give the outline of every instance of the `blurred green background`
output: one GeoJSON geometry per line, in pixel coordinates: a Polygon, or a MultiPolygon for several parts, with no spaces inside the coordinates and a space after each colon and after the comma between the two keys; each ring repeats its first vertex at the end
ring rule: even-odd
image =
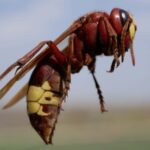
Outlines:
{"type": "Polygon", "coordinates": [[[78,149],[83,150],[119,150],[150,150],[150,125],[149,112],[150,114],[149,106],[142,107],[124,108],[111,108],[108,113],[101,114],[98,110],[98,106],[94,108],[90,107],[81,107],[78,109],[68,108],[67,103],[64,106],[65,111],[62,111],[59,117],[53,139],[53,145],[45,145],[38,135],[30,125],[27,117],[26,110],[24,109],[16,111],[12,109],[3,111],[0,111],[1,124],[0,127],[0,150],[28,150],[46,150],[50,149],[57,150],[74,150],[78,149]]]}

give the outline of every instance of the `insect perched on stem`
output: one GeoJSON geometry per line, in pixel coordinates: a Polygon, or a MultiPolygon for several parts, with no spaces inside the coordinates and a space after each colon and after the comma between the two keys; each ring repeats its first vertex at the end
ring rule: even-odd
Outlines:
{"type": "Polygon", "coordinates": [[[81,70],[83,66],[87,66],[92,75],[95,83],[99,98],[100,104],[100,108],[101,112],[105,112],[106,110],[104,105],[104,101],[100,87],[95,76],[95,70],[96,56],[102,55],[109,56],[114,56],[109,72],[113,72],[115,68],[120,65],[120,56],[123,63],[125,55],[129,48],[131,52],[132,64],[135,65],[135,60],[133,50],[133,41],[135,34],[136,30],[136,26],[133,19],[130,14],[126,11],[122,9],[118,8],[114,8],[110,14],[103,12],[98,11],[87,14],[81,17],[77,20],[64,32],[53,42],[51,41],[43,41],[40,43],[33,49],[9,67],[0,75],[0,81],[13,69],[18,66],[15,76],[5,85],[1,88],[0,93],[0,98],[2,98],[14,84],[18,80],[21,78],[30,70],[36,65],[29,82],[23,86],[20,90],[3,108],[8,108],[16,103],[23,97],[27,94],[27,109],[29,118],[31,123],[33,127],[39,134],[46,144],[52,143],[52,138],[59,113],[60,113],[62,102],[66,98],[71,80],[71,74],[77,73],[81,70]],[[63,41],[66,37],[69,37],[68,45],[61,51],[57,48],[58,44],[63,41]],[[46,45],[48,46],[43,51],[42,47],[46,45]],[[42,50],[39,54],[36,53],[42,50]]]}

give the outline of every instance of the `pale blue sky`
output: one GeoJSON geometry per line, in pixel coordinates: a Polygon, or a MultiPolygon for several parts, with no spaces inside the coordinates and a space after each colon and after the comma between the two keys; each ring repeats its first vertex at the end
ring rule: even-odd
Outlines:
{"type": "MultiPolygon", "coordinates": [[[[134,45],[136,60],[136,66],[132,67],[130,56],[127,52],[125,61],[113,74],[105,73],[109,68],[113,58],[104,57],[104,56],[98,58],[96,73],[108,107],[113,106],[117,103],[121,105],[145,104],[149,103],[150,97],[150,73],[149,69],[150,63],[150,51],[149,47],[150,33],[150,21],[149,17],[150,11],[150,1],[146,0],[81,0],[12,0],[0,0],[0,69],[0,73],[12,63],[31,49],[40,41],[49,39],[53,40],[61,33],[76,19],[80,16],[90,11],[99,10],[110,12],[113,7],[120,7],[127,10],[132,13],[135,19],[138,29],[135,40],[134,45]]],[[[68,100],[70,105],[79,104],[81,103],[97,105],[98,103],[98,97],[92,78],[85,67],[79,74],[72,76],[72,82],[68,100]]],[[[31,71],[25,78],[18,82],[14,88],[6,95],[5,100],[10,98],[21,85],[29,79],[31,71]]],[[[4,84],[5,80],[1,82],[4,84]]]]}

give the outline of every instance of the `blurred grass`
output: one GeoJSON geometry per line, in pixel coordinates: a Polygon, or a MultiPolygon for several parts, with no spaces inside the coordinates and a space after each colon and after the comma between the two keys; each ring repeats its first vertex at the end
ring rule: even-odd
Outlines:
{"type": "Polygon", "coordinates": [[[54,145],[45,145],[38,135],[32,128],[29,123],[25,110],[21,110],[15,111],[12,109],[5,111],[0,111],[0,121],[1,119],[0,128],[0,150],[35,150],[46,150],[50,149],[55,150],[74,150],[78,149],[83,150],[129,150],[150,150],[150,115],[149,117],[150,111],[147,107],[136,107],[132,109],[125,108],[121,109],[116,108],[112,108],[108,113],[102,114],[99,113],[98,110],[70,110],[65,109],[65,111],[61,113],[56,128],[53,140],[54,145]]]}

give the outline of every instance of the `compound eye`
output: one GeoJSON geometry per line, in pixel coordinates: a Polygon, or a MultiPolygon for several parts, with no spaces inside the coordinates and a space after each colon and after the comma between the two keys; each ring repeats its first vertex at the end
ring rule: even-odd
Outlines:
{"type": "Polygon", "coordinates": [[[120,35],[122,32],[123,28],[127,21],[129,17],[129,16],[128,12],[122,9],[118,8],[114,8],[111,12],[110,17],[111,23],[118,35],[120,35]]]}
{"type": "Polygon", "coordinates": [[[121,9],[120,12],[120,17],[122,25],[123,27],[127,21],[129,16],[127,12],[126,11],[121,9]]]}

